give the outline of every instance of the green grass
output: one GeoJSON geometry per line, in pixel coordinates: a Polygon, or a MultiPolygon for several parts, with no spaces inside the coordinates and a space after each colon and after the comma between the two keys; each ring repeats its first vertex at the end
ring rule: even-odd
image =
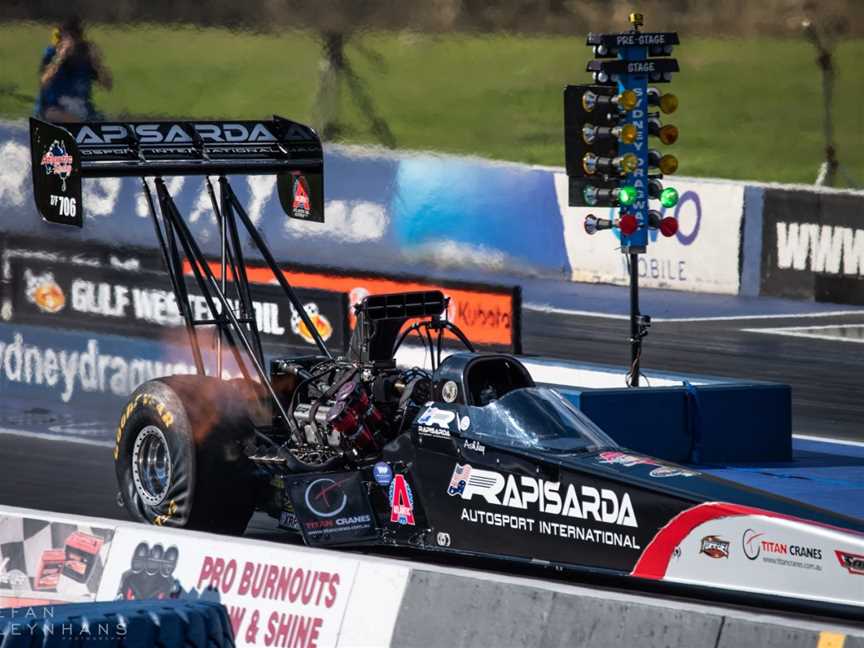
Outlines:
{"type": "MultiPolygon", "coordinates": [[[[375,33],[362,35],[362,44],[384,59],[381,68],[348,44],[348,55],[383,116],[387,119],[402,149],[431,149],[548,165],[563,165],[561,90],[566,83],[585,81],[584,66],[590,52],[581,37],[443,36],[375,33]]],[[[678,124],[682,138],[671,150],[681,159],[681,174],[785,182],[812,182],[823,153],[820,79],[812,46],[802,40],[761,39],[749,40],[686,38],[676,53],[683,70],[668,88],[680,96],[681,106],[670,122],[678,124]]],[[[320,47],[309,33],[260,34],[234,33],[223,30],[138,25],[130,28],[94,27],[90,36],[102,49],[115,78],[114,90],[95,94],[98,107],[110,115],[254,118],[276,113],[312,123],[320,47]]],[[[864,58],[864,39],[841,42],[836,51],[835,129],[839,159],[853,177],[864,185],[864,87],[858,62],[864,58]]],[[[18,96],[36,94],[36,67],[50,27],[25,23],[0,23],[0,117],[26,117],[32,106],[18,96]]],[[[345,89],[341,97],[348,141],[367,142],[373,139],[345,89]]]]}

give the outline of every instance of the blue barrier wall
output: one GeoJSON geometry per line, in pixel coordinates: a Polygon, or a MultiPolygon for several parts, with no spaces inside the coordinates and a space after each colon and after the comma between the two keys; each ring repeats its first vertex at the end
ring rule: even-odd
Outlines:
{"type": "MultiPolygon", "coordinates": [[[[429,275],[452,269],[465,281],[491,281],[497,276],[528,276],[592,282],[626,283],[626,266],[611,232],[590,238],[581,227],[585,211],[567,206],[567,185],[563,170],[455,156],[329,145],[325,148],[325,192],[327,224],[309,223],[286,218],[279,205],[273,177],[232,177],[234,188],[281,263],[338,267],[342,270],[429,275]]],[[[857,224],[864,201],[864,192],[674,177],[669,183],[682,190],[682,203],[671,213],[682,224],[678,236],[667,239],[650,234],[649,251],[639,262],[643,286],[754,296],[764,294],[860,304],[864,258],[857,242],[864,233],[857,224]]],[[[0,123],[0,237],[25,236],[156,249],[139,180],[112,178],[85,180],[86,223],[82,232],[42,224],[33,205],[28,137],[25,123],[0,123]]],[[[167,183],[206,253],[215,253],[219,235],[202,178],[174,178],[167,183]]]]}

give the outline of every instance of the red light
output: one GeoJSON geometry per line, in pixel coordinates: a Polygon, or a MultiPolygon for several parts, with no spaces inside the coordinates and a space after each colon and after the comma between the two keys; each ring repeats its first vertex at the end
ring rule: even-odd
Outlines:
{"type": "Polygon", "coordinates": [[[665,217],[660,220],[659,228],[662,235],[666,237],[673,237],[678,231],[678,224],[677,219],[670,217],[665,217]]]}
{"type": "Polygon", "coordinates": [[[625,236],[631,236],[638,228],[638,223],[636,217],[630,214],[626,214],[621,216],[618,223],[621,234],[625,236]]]}

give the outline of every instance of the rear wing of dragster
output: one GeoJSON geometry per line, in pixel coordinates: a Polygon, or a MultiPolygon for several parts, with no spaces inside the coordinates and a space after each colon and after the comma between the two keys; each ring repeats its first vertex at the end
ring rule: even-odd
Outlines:
{"type": "Polygon", "coordinates": [[[317,222],[324,222],[323,175],[323,150],[317,133],[305,125],[275,116],[270,121],[179,121],[50,123],[30,118],[30,133],[35,206],[46,221],[63,225],[82,227],[86,208],[82,201],[82,178],[140,176],[158,241],[179,308],[187,327],[198,374],[206,374],[196,330],[200,326],[217,326],[217,375],[222,376],[222,342],[223,336],[245,378],[251,377],[240,351],[244,350],[261,382],[267,387],[278,409],[283,410],[264,369],[264,357],[249,288],[238,225],[238,220],[254,243],[322,353],[332,357],[316,327],[225,177],[230,174],[276,174],[279,200],[288,217],[317,222]],[[173,200],[161,176],[203,175],[221,234],[221,275],[217,278],[173,200]],[[190,271],[208,306],[211,318],[196,319],[190,304],[183,269],[190,271]],[[227,298],[229,276],[240,307],[234,310],[227,298]],[[159,207],[158,214],[147,178],[153,178],[159,207]],[[218,200],[210,176],[218,176],[219,190],[218,200]]]}
{"type": "Polygon", "coordinates": [[[323,157],[320,139],[314,130],[301,124],[275,116],[272,121],[203,121],[93,122],[54,124],[30,118],[30,133],[34,196],[39,213],[49,222],[82,227],[84,214],[81,179],[95,177],[215,175],[234,174],[277,174],[280,204],[289,217],[323,223],[323,157]]]}

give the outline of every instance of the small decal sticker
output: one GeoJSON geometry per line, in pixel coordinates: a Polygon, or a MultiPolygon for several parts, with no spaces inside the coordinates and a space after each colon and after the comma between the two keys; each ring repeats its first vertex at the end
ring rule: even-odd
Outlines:
{"type": "Polygon", "coordinates": [[[307,507],[312,513],[320,518],[331,518],[340,514],[345,508],[348,502],[348,497],[341,485],[348,480],[344,479],[338,481],[328,477],[324,477],[312,481],[307,487],[305,493],[305,502],[307,507]]]}
{"type": "Polygon", "coordinates": [[[864,555],[854,554],[839,550],[835,550],[835,554],[839,561],[841,566],[847,570],[850,574],[859,575],[864,575],[864,555]]]}
{"type": "Polygon", "coordinates": [[[451,477],[451,480],[447,490],[448,494],[452,496],[463,493],[468,480],[471,474],[472,467],[468,464],[463,465],[457,464],[451,477]]]}
{"type": "Polygon", "coordinates": [[[617,451],[607,451],[600,453],[598,461],[604,464],[618,464],[626,467],[630,467],[641,464],[657,465],[646,457],[624,453],[617,451]]]}
{"type": "Polygon", "coordinates": [[[398,474],[394,478],[391,484],[389,494],[391,506],[391,516],[390,521],[403,525],[415,526],[413,503],[413,495],[410,487],[404,475],[398,474]]]}
{"type": "Polygon", "coordinates": [[[650,471],[649,476],[652,477],[657,478],[676,477],[692,477],[698,475],[698,472],[670,466],[660,466],[650,471]]]}
{"type": "Polygon", "coordinates": [[[442,398],[445,402],[450,403],[454,402],[457,398],[458,394],[458,387],[456,382],[450,380],[445,382],[442,388],[442,398]]]}
{"type": "Polygon", "coordinates": [[[464,449],[471,450],[480,454],[485,454],[486,447],[478,441],[474,440],[469,440],[464,442],[464,449]]]}
{"type": "Polygon", "coordinates": [[[311,212],[311,201],[309,195],[309,187],[306,178],[302,175],[294,175],[292,191],[293,198],[292,203],[292,217],[300,219],[309,219],[311,212]]]}
{"type": "Polygon", "coordinates": [[[378,485],[386,487],[390,485],[393,479],[393,471],[389,464],[382,462],[378,462],[373,467],[373,475],[374,479],[378,485]]]}
{"type": "Polygon", "coordinates": [[[729,551],[730,543],[717,536],[712,535],[703,537],[701,542],[700,553],[704,554],[714,559],[727,558],[729,557],[729,551]]]}
{"type": "Polygon", "coordinates": [[[42,168],[47,175],[57,175],[61,181],[61,191],[66,192],[66,181],[72,173],[73,167],[73,157],[67,151],[63,142],[55,139],[42,156],[41,163],[42,168]]]}
{"type": "Polygon", "coordinates": [[[433,406],[424,411],[417,420],[418,430],[421,435],[426,436],[431,436],[443,438],[448,438],[451,436],[450,431],[450,425],[457,417],[456,413],[452,411],[437,408],[433,406]]]}

